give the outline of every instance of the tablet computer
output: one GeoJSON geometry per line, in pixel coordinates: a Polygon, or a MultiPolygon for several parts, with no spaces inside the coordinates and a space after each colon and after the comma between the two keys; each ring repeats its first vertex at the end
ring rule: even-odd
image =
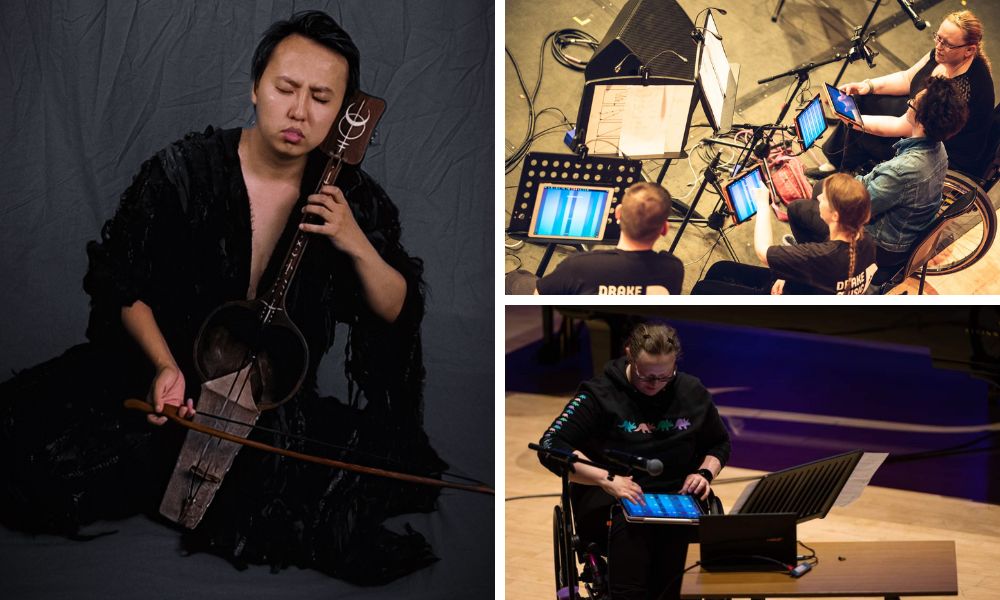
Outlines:
{"type": "Polygon", "coordinates": [[[823,90],[824,96],[835,115],[842,120],[863,129],[863,124],[860,112],[853,98],[849,95],[842,92],[832,85],[825,83],[823,90]]]}
{"type": "Polygon", "coordinates": [[[798,139],[801,145],[803,152],[812,147],[818,138],[824,134],[828,127],[823,110],[820,96],[818,93],[796,116],[794,120],[798,139]]]}
{"type": "Polygon", "coordinates": [[[757,206],[753,196],[754,190],[760,188],[767,190],[770,196],[770,190],[765,179],[763,168],[758,165],[738,176],[724,186],[724,199],[735,224],[739,224],[752,218],[757,213],[757,206]]]}
{"type": "Polygon", "coordinates": [[[630,522],[667,523],[697,525],[703,513],[700,505],[695,497],[685,494],[643,493],[644,505],[638,504],[626,499],[622,499],[625,519],[630,522]]]}
{"type": "Polygon", "coordinates": [[[529,227],[528,236],[532,237],[595,242],[603,239],[613,199],[614,189],[610,187],[548,183],[541,183],[538,187],[536,200],[529,227]]]}

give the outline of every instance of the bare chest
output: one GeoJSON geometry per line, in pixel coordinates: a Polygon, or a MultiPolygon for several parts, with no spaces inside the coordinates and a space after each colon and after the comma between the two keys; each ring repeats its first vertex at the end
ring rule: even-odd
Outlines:
{"type": "Polygon", "coordinates": [[[271,184],[247,181],[247,187],[251,218],[251,254],[250,275],[247,298],[253,300],[257,295],[260,279],[269,262],[280,237],[286,225],[298,197],[298,188],[284,184],[271,184]]]}

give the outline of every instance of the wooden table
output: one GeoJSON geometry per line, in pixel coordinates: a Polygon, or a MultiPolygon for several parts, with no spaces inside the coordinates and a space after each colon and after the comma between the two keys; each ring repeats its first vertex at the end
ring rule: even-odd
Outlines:
{"type": "MultiPolygon", "coordinates": [[[[902,596],[958,595],[955,541],[900,541],[896,542],[816,542],[809,545],[815,550],[821,562],[797,580],[779,572],[707,572],[698,567],[684,575],[680,597],[688,599],[694,598],[864,596],[898,598],[902,596]]],[[[687,564],[692,564],[699,559],[699,545],[693,544],[689,548],[687,564]]],[[[799,552],[807,553],[800,545],[799,552]]]]}

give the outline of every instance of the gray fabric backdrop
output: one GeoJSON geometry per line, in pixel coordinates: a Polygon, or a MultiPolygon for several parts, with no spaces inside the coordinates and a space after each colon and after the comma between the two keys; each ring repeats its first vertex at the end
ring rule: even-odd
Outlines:
{"type": "MultiPolygon", "coordinates": [[[[364,165],[400,207],[405,247],[425,260],[429,297],[424,329],[427,372],[425,425],[436,448],[456,470],[493,482],[493,172],[494,6],[486,0],[333,2],[156,0],[111,2],[58,0],[50,2],[1,0],[0,13],[0,378],[52,357],[84,339],[88,306],[80,284],[86,268],[84,248],[113,212],[141,162],[168,143],[204,126],[245,127],[251,119],[249,62],[258,39],[268,25],[301,9],[325,9],[350,32],[361,50],[362,89],[387,100],[388,109],[364,165]]],[[[438,514],[403,517],[428,536],[442,560],[434,566],[383,588],[358,589],[310,571],[291,570],[272,576],[263,567],[240,573],[213,556],[179,557],[175,533],[140,517],[115,525],[121,533],[84,544],[46,537],[33,539],[0,529],[0,579],[4,597],[183,597],[211,588],[213,596],[270,597],[454,597],[493,593],[493,499],[484,496],[445,491],[438,514]]],[[[325,393],[339,393],[340,351],[326,358],[320,381],[325,393]]]]}

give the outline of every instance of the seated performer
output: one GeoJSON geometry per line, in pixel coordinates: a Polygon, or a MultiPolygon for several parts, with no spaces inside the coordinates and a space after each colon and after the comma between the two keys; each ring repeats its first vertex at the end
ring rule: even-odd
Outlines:
{"type": "MultiPolygon", "coordinates": [[[[955,81],[939,77],[931,77],[926,86],[910,104],[906,117],[911,126],[911,136],[895,143],[896,155],[857,179],[865,185],[871,198],[872,219],[865,229],[877,244],[876,263],[879,268],[871,283],[878,286],[892,277],[907,257],[912,244],[934,219],[941,205],[943,185],[948,165],[947,155],[943,142],[960,130],[966,122],[967,108],[955,81]]],[[[830,229],[820,216],[818,202],[814,199],[794,202],[788,208],[789,224],[797,243],[822,242],[829,239],[830,229]]]]}
{"type": "Polygon", "coordinates": [[[755,199],[758,205],[754,236],[754,249],[765,268],[728,261],[720,261],[712,265],[704,279],[695,284],[691,294],[862,294],[867,286],[866,269],[875,262],[876,247],[863,228],[870,218],[871,204],[868,192],[860,182],[849,175],[838,173],[819,182],[817,203],[819,217],[829,230],[827,240],[786,246],[773,244],[769,202],[770,197],[766,189],[756,189],[755,199]]]}
{"type": "MultiPolygon", "coordinates": [[[[309,437],[340,445],[338,458],[351,461],[354,450],[380,455],[416,473],[439,474],[444,467],[421,428],[422,382],[420,327],[423,313],[422,262],[401,247],[398,211],[381,187],[360,169],[345,164],[336,182],[313,194],[327,158],[317,148],[332,128],[343,102],[359,86],[359,51],[347,33],[327,14],[310,10],[271,25],[253,54],[251,99],[256,109],[256,124],[248,129],[208,129],[170,145],[145,162],[96,242],[88,244],[89,266],[83,285],[91,300],[88,342],[0,384],[0,516],[9,527],[70,535],[92,521],[156,511],[177,457],[183,429],[150,427],[138,413],[122,409],[124,398],[147,398],[159,412],[165,404],[178,405],[182,416],[191,417],[200,386],[191,353],[199,327],[212,310],[228,301],[256,298],[274,283],[297,226],[313,237],[287,293],[286,310],[304,336],[310,352],[304,382],[291,400],[261,414],[251,438],[279,447],[302,450],[309,437]],[[316,369],[333,342],[338,322],[349,328],[346,372],[351,398],[319,398],[316,369]],[[312,224],[299,225],[302,212],[316,216],[312,224]]],[[[369,477],[246,449],[238,454],[201,523],[181,538],[186,552],[213,552],[243,569],[248,563],[308,567],[360,584],[380,584],[436,561],[420,533],[393,534],[381,525],[386,518],[408,512],[433,510],[438,492],[433,488],[369,477]]]]}
{"type": "MultiPolygon", "coordinates": [[[[686,493],[705,499],[710,495],[712,481],[726,464],[730,453],[730,438],[708,391],[696,377],[677,371],[681,348],[675,329],[667,325],[642,323],[632,331],[625,344],[625,356],[609,362],[600,375],[581,383],[575,396],[539,440],[542,447],[566,451],[592,461],[605,462],[604,450],[612,449],[663,461],[663,472],[656,477],[640,472],[631,477],[617,476],[611,478],[605,469],[574,463],[570,479],[574,484],[574,509],[578,535],[586,543],[594,542],[608,553],[610,597],[617,599],[678,598],[692,527],[626,522],[619,499],[639,502],[643,492],[686,493]]],[[[561,473],[561,463],[543,457],[542,463],[556,474],[561,473]]]]}
{"type": "Polygon", "coordinates": [[[615,249],[583,252],[568,257],[559,264],[553,272],[537,281],[535,293],[545,294],[651,295],[680,294],[683,282],[683,263],[672,254],[653,250],[655,242],[667,233],[671,202],[669,192],[657,183],[639,182],[629,187],[615,212],[622,233],[615,249]]]}
{"type": "Polygon", "coordinates": [[[843,92],[854,95],[862,114],[865,132],[849,130],[845,124],[840,123],[822,147],[828,162],[815,169],[807,169],[806,174],[815,179],[826,176],[838,169],[849,172],[866,172],[875,164],[892,158],[894,141],[912,136],[912,126],[907,116],[907,101],[911,100],[925,87],[929,77],[943,77],[953,80],[968,106],[969,115],[965,126],[945,143],[950,168],[979,177],[992,156],[985,156],[985,148],[994,106],[994,90],[990,62],[984,51],[983,25],[971,11],[964,10],[948,14],[934,35],[934,49],[906,70],[858,82],[845,83],[838,88],[843,92]]]}

